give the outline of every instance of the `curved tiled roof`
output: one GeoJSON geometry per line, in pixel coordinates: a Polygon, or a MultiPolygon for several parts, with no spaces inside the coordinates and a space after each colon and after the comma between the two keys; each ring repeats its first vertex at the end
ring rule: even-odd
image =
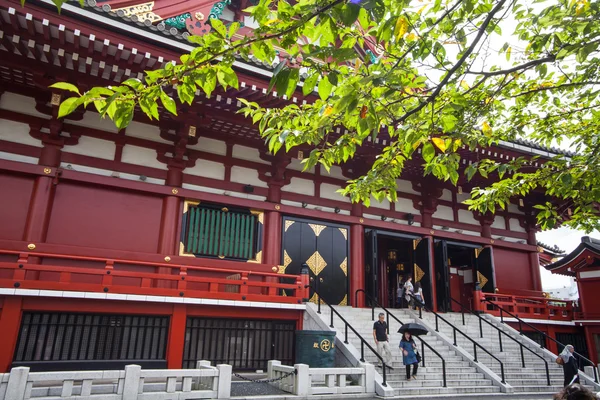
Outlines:
{"type": "Polygon", "coordinates": [[[556,245],[552,246],[542,243],[544,242],[537,241],[537,245],[545,250],[549,250],[547,251],[558,255],[561,254],[565,254],[565,251],[561,249],[556,245]]]}

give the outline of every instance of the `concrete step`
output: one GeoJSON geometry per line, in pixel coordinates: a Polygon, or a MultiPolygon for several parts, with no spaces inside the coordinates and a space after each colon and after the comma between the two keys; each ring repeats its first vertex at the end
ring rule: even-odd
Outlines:
{"type": "Polygon", "coordinates": [[[430,396],[435,395],[477,393],[479,394],[484,393],[499,393],[500,389],[495,386],[463,386],[459,387],[436,387],[438,388],[430,387],[414,387],[395,389],[395,395],[405,398],[409,396],[422,395],[430,396]]]}

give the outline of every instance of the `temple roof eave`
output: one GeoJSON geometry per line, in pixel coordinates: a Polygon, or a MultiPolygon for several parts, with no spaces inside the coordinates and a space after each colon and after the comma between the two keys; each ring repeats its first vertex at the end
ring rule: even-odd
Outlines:
{"type": "Polygon", "coordinates": [[[546,269],[554,274],[558,274],[576,277],[576,270],[588,265],[587,259],[590,257],[600,258],[600,240],[585,236],[577,248],[559,260],[551,264],[544,266],[546,269]]]}

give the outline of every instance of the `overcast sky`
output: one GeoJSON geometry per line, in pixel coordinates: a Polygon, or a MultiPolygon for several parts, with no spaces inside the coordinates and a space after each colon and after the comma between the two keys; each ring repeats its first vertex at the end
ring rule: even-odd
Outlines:
{"type": "MultiPolygon", "coordinates": [[[[581,242],[581,237],[586,236],[590,236],[594,238],[600,239],[600,232],[595,231],[588,235],[584,232],[566,228],[561,228],[548,231],[537,233],[537,240],[547,245],[555,245],[566,252],[567,254],[574,250],[581,242]]],[[[545,268],[541,267],[541,273],[543,289],[547,290],[555,288],[560,288],[571,285],[570,278],[560,275],[554,275],[547,271],[545,268]]]]}

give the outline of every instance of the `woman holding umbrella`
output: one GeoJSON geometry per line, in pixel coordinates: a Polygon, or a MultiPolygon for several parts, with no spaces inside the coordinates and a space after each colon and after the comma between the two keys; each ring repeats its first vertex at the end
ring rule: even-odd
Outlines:
{"type": "Polygon", "coordinates": [[[406,367],[406,372],[407,380],[416,379],[418,367],[418,363],[420,362],[420,356],[417,351],[417,347],[413,339],[413,334],[418,335],[425,335],[429,332],[426,328],[419,324],[413,323],[405,324],[397,331],[402,334],[402,338],[399,346],[403,355],[403,363],[406,367]],[[412,379],[410,372],[410,366],[413,365],[412,379]]]}

